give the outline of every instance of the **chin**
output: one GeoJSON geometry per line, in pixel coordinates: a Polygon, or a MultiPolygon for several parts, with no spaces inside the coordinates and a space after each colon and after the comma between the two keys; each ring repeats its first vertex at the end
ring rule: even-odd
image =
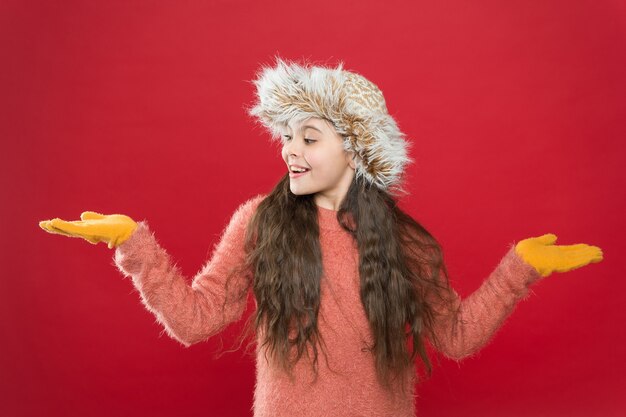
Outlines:
{"type": "Polygon", "coordinates": [[[306,190],[301,187],[295,187],[294,189],[293,185],[290,189],[291,193],[295,195],[306,195],[314,193],[310,190],[306,190]]]}

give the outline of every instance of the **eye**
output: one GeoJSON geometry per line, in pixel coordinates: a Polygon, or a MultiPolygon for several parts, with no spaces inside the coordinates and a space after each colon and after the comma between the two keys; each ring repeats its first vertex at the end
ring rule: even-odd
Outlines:
{"type": "MultiPolygon", "coordinates": [[[[305,143],[312,143],[316,142],[316,140],[304,138],[305,143]]],[[[291,140],[293,138],[289,135],[283,135],[284,140],[287,141],[291,140]]]]}

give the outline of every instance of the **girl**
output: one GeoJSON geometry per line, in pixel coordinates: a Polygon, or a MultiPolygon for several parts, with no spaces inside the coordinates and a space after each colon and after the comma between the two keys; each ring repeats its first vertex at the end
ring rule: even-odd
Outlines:
{"type": "Polygon", "coordinates": [[[166,252],[159,246],[146,221],[136,223],[126,215],[105,215],[84,211],[80,221],[68,222],[56,219],[39,223],[48,232],[84,238],[92,243],[105,242],[115,250],[115,262],[122,273],[131,278],[146,308],[154,314],[170,336],[187,347],[211,337],[242,316],[250,289],[254,294],[256,310],[244,333],[256,333],[257,381],[254,394],[254,416],[414,416],[415,360],[418,356],[430,376],[432,368],[425,347],[426,340],[446,356],[457,361],[480,350],[492,337],[521,300],[528,296],[530,285],[555,271],[564,272],[604,259],[600,248],[583,244],[556,247],[553,233],[512,244],[494,271],[472,295],[462,300],[450,286],[441,248],[432,234],[396,205],[406,164],[413,161],[406,155],[409,144],[388,111],[381,91],[363,76],[343,69],[343,64],[330,68],[277,60],[274,67],[263,67],[255,81],[258,101],[247,110],[277,139],[282,139],[282,156],[288,171],[271,192],[250,198],[236,210],[207,263],[189,284],[166,252]]]}

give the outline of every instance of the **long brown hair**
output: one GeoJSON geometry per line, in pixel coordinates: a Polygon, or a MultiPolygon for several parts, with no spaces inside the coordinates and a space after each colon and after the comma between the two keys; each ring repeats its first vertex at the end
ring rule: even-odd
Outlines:
{"type": "MultiPolygon", "coordinates": [[[[337,213],[338,223],[356,239],[359,255],[360,297],[374,337],[374,344],[369,349],[374,354],[379,382],[386,388],[390,388],[390,381],[409,369],[417,356],[421,357],[429,377],[432,372],[432,366],[425,349],[424,332],[436,340],[433,328],[435,312],[427,300],[440,299],[445,307],[453,295],[450,289],[441,247],[430,233],[409,215],[402,211],[392,195],[355,177],[337,213]]],[[[317,374],[318,343],[323,350],[323,342],[317,327],[320,304],[320,281],[323,271],[316,206],[312,194],[299,196],[290,192],[288,173],[259,204],[246,229],[246,267],[251,272],[249,286],[239,296],[245,296],[251,284],[257,305],[256,315],[249,317],[239,343],[254,330],[263,332],[262,344],[280,367],[290,375],[293,367],[306,351],[309,356],[308,344],[313,353],[312,364],[317,374]]]]}

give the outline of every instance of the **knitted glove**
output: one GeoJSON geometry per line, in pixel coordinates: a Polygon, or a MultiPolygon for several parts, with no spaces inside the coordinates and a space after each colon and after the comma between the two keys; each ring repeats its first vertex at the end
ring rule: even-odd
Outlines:
{"type": "Polygon", "coordinates": [[[521,241],[516,244],[515,249],[516,253],[527,263],[531,265],[540,273],[542,277],[546,277],[553,272],[564,272],[581,267],[590,263],[596,263],[603,260],[603,251],[598,247],[584,244],[566,245],[559,246],[553,245],[557,239],[556,235],[549,233],[539,237],[529,238],[521,241]]]}
{"type": "Polygon", "coordinates": [[[58,218],[39,222],[40,227],[50,233],[82,238],[93,244],[101,242],[107,243],[109,249],[120,245],[129,238],[137,227],[137,225],[130,217],[118,214],[108,215],[103,215],[95,212],[87,211],[81,214],[81,221],[65,221],[58,218]]]}

